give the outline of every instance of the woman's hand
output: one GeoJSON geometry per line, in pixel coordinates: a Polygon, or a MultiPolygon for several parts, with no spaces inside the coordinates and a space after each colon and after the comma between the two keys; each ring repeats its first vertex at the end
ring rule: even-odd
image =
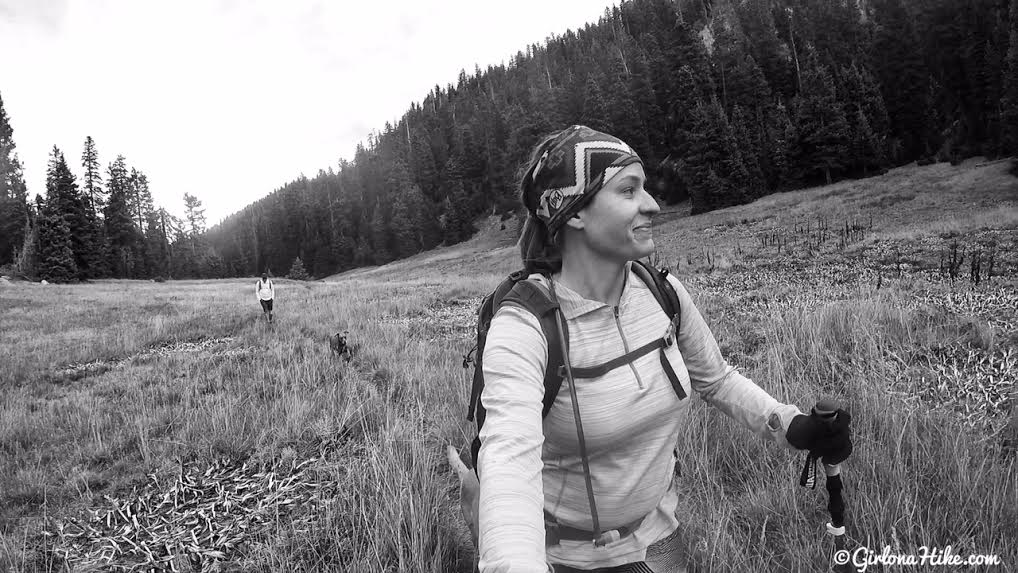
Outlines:
{"type": "Polygon", "coordinates": [[[850,426],[851,416],[848,412],[842,409],[838,409],[832,419],[825,420],[814,412],[809,415],[797,415],[789,425],[786,435],[788,442],[798,449],[805,450],[819,455],[824,463],[828,465],[836,465],[847,459],[853,451],[850,426]]]}

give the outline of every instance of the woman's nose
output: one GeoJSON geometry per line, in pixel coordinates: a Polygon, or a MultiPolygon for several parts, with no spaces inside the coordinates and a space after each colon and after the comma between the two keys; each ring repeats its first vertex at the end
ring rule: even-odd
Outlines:
{"type": "Polygon", "coordinates": [[[644,189],[642,192],[643,198],[641,204],[641,212],[647,214],[655,214],[660,211],[660,207],[656,199],[644,189]]]}

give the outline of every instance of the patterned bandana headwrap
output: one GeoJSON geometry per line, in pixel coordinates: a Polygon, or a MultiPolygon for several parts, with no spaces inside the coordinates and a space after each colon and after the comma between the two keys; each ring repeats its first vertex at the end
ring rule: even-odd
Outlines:
{"type": "Polygon", "coordinates": [[[551,233],[558,231],[566,221],[583,208],[604,185],[628,165],[643,162],[631,147],[617,138],[582,125],[574,125],[562,131],[539,159],[528,176],[533,180],[525,199],[527,208],[545,223],[551,233]]]}

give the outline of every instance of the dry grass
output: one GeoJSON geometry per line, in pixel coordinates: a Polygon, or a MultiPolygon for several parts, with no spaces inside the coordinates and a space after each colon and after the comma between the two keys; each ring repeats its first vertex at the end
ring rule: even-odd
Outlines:
{"type": "MultiPolygon", "coordinates": [[[[223,458],[246,461],[254,468],[314,457],[313,474],[336,491],[327,504],[288,509],[223,556],[196,564],[193,570],[294,571],[471,571],[473,553],[455,501],[455,479],[443,458],[446,443],[464,449],[473,431],[464,418],[469,384],[460,356],[470,347],[475,304],[500,277],[516,267],[516,250],[492,229],[469,242],[378,268],[357,270],[323,283],[278,282],[276,325],[262,323],[249,280],[151,283],[111,281],[79,286],[9,285],[0,289],[0,388],[0,571],[65,571],[53,552],[59,540],[38,535],[71,517],[112,506],[105,496],[126,501],[154,475],[165,479],[223,458]],[[348,328],[357,353],[349,366],[329,355],[326,336],[348,328]]],[[[924,358],[947,348],[990,360],[1018,347],[1018,318],[1009,313],[1018,264],[959,303],[950,286],[913,273],[874,289],[873,260],[829,246],[813,258],[754,246],[755,233],[778,231],[819,214],[877,215],[868,241],[904,243],[926,238],[952,219],[961,235],[987,227],[996,234],[1014,234],[1015,185],[993,167],[935,165],[925,170],[906,168],[876,179],[775,196],[747,206],[691,218],[678,216],[657,228],[662,257],[678,267],[729,359],[778,399],[807,407],[823,394],[835,395],[853,412],[857,451],[844,466],[851,544],[914,553],[919,546],[952,546],[955,553],[997,553],[1011,569],[1018,563],[1018,415],[1010,376],[1012,398],[976,429],[959,414],[966,397],[948,407],[930,401],[922,390],[934,372],[924,358]],[[698,257],[705,247],[721,254],[712,274],[698,257]]],[[[797,486],[801,457],[763,443],[694,397],[693,411],[679,445],[682,526],[693,571],[825,571],[830,544],[824,533],[826,493],[797,486]]],[[[986,376],[973,372],[961,381],[984,384],[986,376]]]]}

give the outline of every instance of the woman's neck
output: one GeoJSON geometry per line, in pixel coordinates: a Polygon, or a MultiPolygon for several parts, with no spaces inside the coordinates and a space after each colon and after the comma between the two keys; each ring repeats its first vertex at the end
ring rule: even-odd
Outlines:
{"type": "Polygon", "coordinates": [[[581,253],[571,253],[564,256],[558,281],[587,299],[601,302],[611,306],[617,306],[621,298],[625,279],[625,264],[606,260],[589,253],[583,253],[584,256],[577,256],[581,253]]]}

